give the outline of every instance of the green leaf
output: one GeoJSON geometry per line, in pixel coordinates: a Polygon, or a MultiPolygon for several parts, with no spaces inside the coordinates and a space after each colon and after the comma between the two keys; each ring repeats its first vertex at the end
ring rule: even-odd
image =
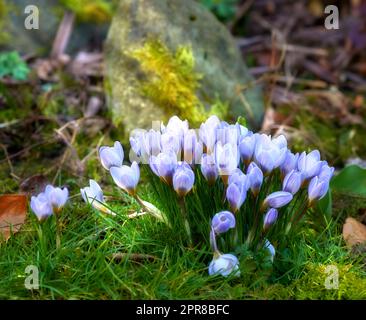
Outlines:
{"type": "Polygon", "coordinates": [[[356,165],[351,165],[346,167],[337,175],[331,180],[331,188],[335,191],[342,193],[347,193],[356,195],[365,196],[366,198],[366,170],[356,165]]]}
{"type": "Polygon", "coordinates": [[[317,202],[317,207],[319,212],[323,215],[329,220],[331,218],[332,212],[332,196],[331,189],[329,189],[327,193],[321,200],[317,202]]]}
{"type": "Polygon", "coordinates": [[[15,80],[26,80],[30,71],[26,63],[20,57],[18,52],[14,51],[10,52],[0,53],[0,78],[7,76],[11,77],[15,80]]]}
{"type": "Polygon", "coordinates": [[[247,122],[245,118],[241,116],[240,115],[237,119],[237,123],[238,123],[243,126],[246,127],[247,127],[247,122]]]}

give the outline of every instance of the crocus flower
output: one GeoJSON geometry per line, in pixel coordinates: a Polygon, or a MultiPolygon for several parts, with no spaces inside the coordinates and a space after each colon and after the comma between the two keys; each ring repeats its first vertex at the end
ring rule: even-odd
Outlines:
{"type": "Polygon", "coordinates": [[[37,196],[32,196],[30,205],[32,210],[37,217],[39,221],[43,221],[53,214],[53,209],[45,193],[41,193],[37,196]]]}
{"type": "Polygon", "coordinates": [[[323,163],[320,159],[320,154],[318,150],[315,150],[307,154],[304,152],[299,156],[298,163],[298,170],[302,173],[304,181],[310,179],[315,176],[318,175],[323,164],[323,163]]]}
{"type": "Polygon", "coordinates": [[[270,208],[267,212],[264,218],[264,220],[263,227],[265,231],[269,229],[276,221],[278,217],[278,212],[276,209],[272,208],[270,208]]]}
{"type": "Polygon", "coordinates": [[[161,135],[161,149],[163,153],[173,152],[177,155],[180,154],[182,145],[182,140],[181,142],[180,137],[173,132],[165,132],[165,133],[161,135]]]}
{"type": "Polygon", "coordinates": [[[239,141],[239,137],[243,134],[244,136],[248,131],[248,129],[238,124],[238,123],[231,125],[223,121],[222,121],[217,129],[216,134],[217,132],[217,141],[219,141],[224,145],[229,143],[233,145],[237,145],[239,141]]]}
{"type": "Polygon", "coordinates": [[[206,179],[210,185],[214,184],[218,176],[218,171],[213,155],[203,154],[201,160],[201,171],[203,175],[206,179]]]}
{"type": "Polygon", "coordinates": [[[98,183],[94,180],[90,180],[89,182],[89,186],[81,189],[80,190],[82,197],[85,202],[90,204],[96,209],[100,211],[108,214],[115,215],[115,213],[114,213],[106,207],[102,189],[101,188],[98,183]]]}
{"type": "Polygon", "coordinates": [[[284,176],[291,171],[295,169],[297,169],[297,163],[299,156],[299,154],[298,153],[294,154],[289,150],[287,150],[284,162],[282,164],[280,167],[283,176],[284,176]]]}
{"type": "Polygon", "coordinates": [[[218,129],[220,125],[220,121],[218,117],[214,115],[211,115],[205,122],[201,124],[199,131],[199,136],[204,145],[205,145],[207,154],[209,154],[213,153],[214,149],[217,139],[217,129],[218,129]]]}
{"type": "Polygon", "coordinates": [[[256,140],[257,135],[250,133],[248,135],[244,136],[241,137],[239,143],[239,150],[241,158],[244,163],[249,163],[253,156],[255,148],[256,140]]]}
{"type": "Polygon", "coordinates": [[[275,255],[275,249],[273,245],[266,239],[265,241],[264,248],[266,248],[269,252],[271,256],[271,261],[273,262],[275,255]]]}
{"type": "Polygon", "coordinates": [[[247,170],[247,176],[250,182],[250,188],[254,195],[257,196],[260,190],[261,186],[263,182],[263,173],[259,167],[253,162],[251,162],[247,170]]]}
{"type": "Polygon", "coordinates": [[[334,167],[329,167],[328,163],[325,161],[323,161],[323,164],[321,168],[320,172],[318,176],[320,180],[324,181],[328,181],[329,182],[333,175],[334,171],[334,167]]]}
{"type": "Polygon", "coordinates": [[[213,216],[211,225],[216,234],[219,234],[227,232],[230,229],[235,227],[235,217],[231,212],[227,211],[221,211],[213,216]]]}
{"type": "Polygon", "coordinates": [[[67,188],[63,188],[63,189],[56,187],[58,188],[56,188],[51,185],[47,185],[45,190],[45,194],[47,198],[55,213],[56,213],[60,212],[66,203],[68,199],[69,192],[67,188]]]}
{"type": "Polygon", "coordinates": [[[176,154],[172,151],[164,153],[160,153],[157,157],[154,156],[150,157],[150,162],[149,160],[151,170],[164,181],[171,186],[172,182],[173,174],[177,165],[177,158],[176,154]]]}
{"type": "Polygon", "coordinates": [[[168,132],[178,137],[179,142],[181,147],[183,140],[184,136],[189,129],[189,124],[187,120],[181,120],[178,116],[174,116],[170,118],[166,127],[162,126],[162,133],[166,133],[168,132]]]}
{"type": "Polygon", "coordinates": [[[216,143],[215,152],[215,156],[216,164],[218,168],[219,175],[223,178],[224,183],[228,183],[227,182],[228,177],[233,173],[233,171],[237,168],[239,160],[239,155],[238,150],[236,145],[228,144],[222,145],[220,141],[216,143]]]}
{"type": "Polygon", "coordinates": [[[321,180],[318,176],[314,176],[316,177],[312,178],[309,184],[308,189],[308,200],[310,204],[314,202],[315,200],[319,200],[323,198],[326,194],[329,188],[329,180],[321,180]]]}
{"type": "Polygon", "coordinates": [[[178,163],[177,167],[173,175],[173,187],[179,196],[185,196],[192,188],[195,180],[195,176],[194,173],[191,168],[188,164],[184,162],[179,162],[181,163],[178,163]]]}
{"type": "Polygon", "coordinates": [[[209,273],[209,275],[219,275],[219,274],[225,277],[226,277],[232,274],[235,276],[239,276],[240,275],[239,266],[239,262],[236,256],[235,256],[231,254],[225,254],[215,253],[214,258],[211,262],[208,269],[209,273]]]}
{"type": "Polygon", "coordinates": [[[149,157],[154,155],[155,156],[159,154],[161,150],[161,133],[152,129],[147,132],[141,135],[140,141],[141,147],[141,156],[143,159],[145,164],[149,162],[148,161],[149,157]]]}
{"type": "Polygon", "coordinates": [[[235,212],[237,212],[245,201],[247,195],[247,191],[249,187],[248,177],[242,173],[240,169],[236,169],[233,174],[229,178],[228,183],[228,187],[226,191],[226,198],[228,201],[231,209],[235,212]]]}
{"type": "Polygon", "coordinates": [[[289,192],[293,194],[297,193],[301,186],[302,182],[302,175],[301,173],[294,170],[292,170],[286,175],[283,181],[282,188],[283,191],[289,192]]]}
{"type": "Polygon", "coordinates": [[[121,188],[130,194],[133,195],[135,194],[137,185],[139,181],[140,176],[140,172],[138,164],[134,161],[131,166],[131,167],[124,165],[120,167],[111,167],[110,170],[111,175],[115,183],[121,188]]]}
{"type": "Polygon", "coordinates": [[[284,144],[283,139],[279,138],[272,140],[268,135],[262,134],[257,137],[256,141],[256,145],[254,154],[256,162],[262,170],[264,174],[268,174],[274,169],[280,166],[284,162],[286,154],[287,148],[284,144]]]}
{"type": "Polygon", "coordinates": [[[123,163],[124,156],[124,152],[122,146],[120,142],[116,141],[113,147],[103,146],[99,148],[99,155],[101,163],[104,168],[108,170],[112,167],[121,167],[123,163]]]}
{"type": "Polygon", "coordinates": [[[192,129],[189,129],[184,136],[183,145],[183,157],[184,161],[191,165],[198,164],[200,161],[202,155],[203,149],[203,147],[202,142],[198,141],[196,131],[192,129]]]}
{"type": "Polygon", "coordinates": [[[286,205],[293,199],[293,195],[291,193],[283,191],[277,191],[267,196],[264,201],[264,207],[268,207],[267,206],[277,209],[286,205]]]}

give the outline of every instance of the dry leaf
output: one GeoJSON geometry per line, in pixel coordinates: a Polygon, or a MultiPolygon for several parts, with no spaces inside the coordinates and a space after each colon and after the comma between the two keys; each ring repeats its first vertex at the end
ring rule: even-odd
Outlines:
{"type": "Polygon", "coordinates": [[[343,237],[348,247],[351,247],[358,244],[366,243],[366,226],[356,220],[356,219],[349,217],[346,220],[345,224],[343,226],[343,237]]]}
{"type": "Polygon", "coordinates": [[[9,239],[11,235],[19,231],[21,227],[24,223],[27,211],[27,199],[25,195],[2,195],[0,198],[0,238],[4,238],[5,240],[9,239]]]}

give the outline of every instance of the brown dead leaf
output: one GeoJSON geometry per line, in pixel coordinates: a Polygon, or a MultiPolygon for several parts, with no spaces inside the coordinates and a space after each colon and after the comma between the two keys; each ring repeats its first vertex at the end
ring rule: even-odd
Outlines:
{"type": "Polygon", "coordinates": [[[361,223],[355,219],[350,217],[349,216],[346,220],[345,224],[343,226],[343,237],[348,247],[352,247],[356,245],[366,243],[366,226],[361,223]]]}
{"type": "Polygon", "coordinates": [[[19,231],[25,220],[27,211],[27,199],[25,195],[2,195],[0,198],[0,238],[7,240],[9,239],[11,235],[19,231]]]}

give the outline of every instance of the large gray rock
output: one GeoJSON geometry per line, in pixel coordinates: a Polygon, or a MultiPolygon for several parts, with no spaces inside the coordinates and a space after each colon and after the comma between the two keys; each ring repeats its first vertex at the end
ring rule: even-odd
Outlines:
{"type": "Polygon", "coordinates": [[[151,127],[151,121],[165,120],[174,114],[181,113],[179,107],[173,106],[168,108],[159,104],[141,89],[141,83],[145,84],[155,80],[157,75],[146,69],[134,52],[141,52],[141,48],[146,48],[146,43],[160,42],[173,56],[181,46],[190,48],[194,58],[194,72],[202,76],[199,87],[195,90],[195,94],[208,113],[212,104],[218,99],[222,102],[229,104],[227,119],[233,120],[240,116],[244,116],[251,127],[258,127],[262,119],[263,111],[263,102],[260,88],[251,86],[252,78],[249,74],[234,40],[227,30],[207,9],[197,2],[192,0],[122,0],[112,22],[106,44],[106,82],[109,93],[109,103],[112,109],[113,118],[117,124],[122,123],[127,132],[136,127],[151,127]]]}

